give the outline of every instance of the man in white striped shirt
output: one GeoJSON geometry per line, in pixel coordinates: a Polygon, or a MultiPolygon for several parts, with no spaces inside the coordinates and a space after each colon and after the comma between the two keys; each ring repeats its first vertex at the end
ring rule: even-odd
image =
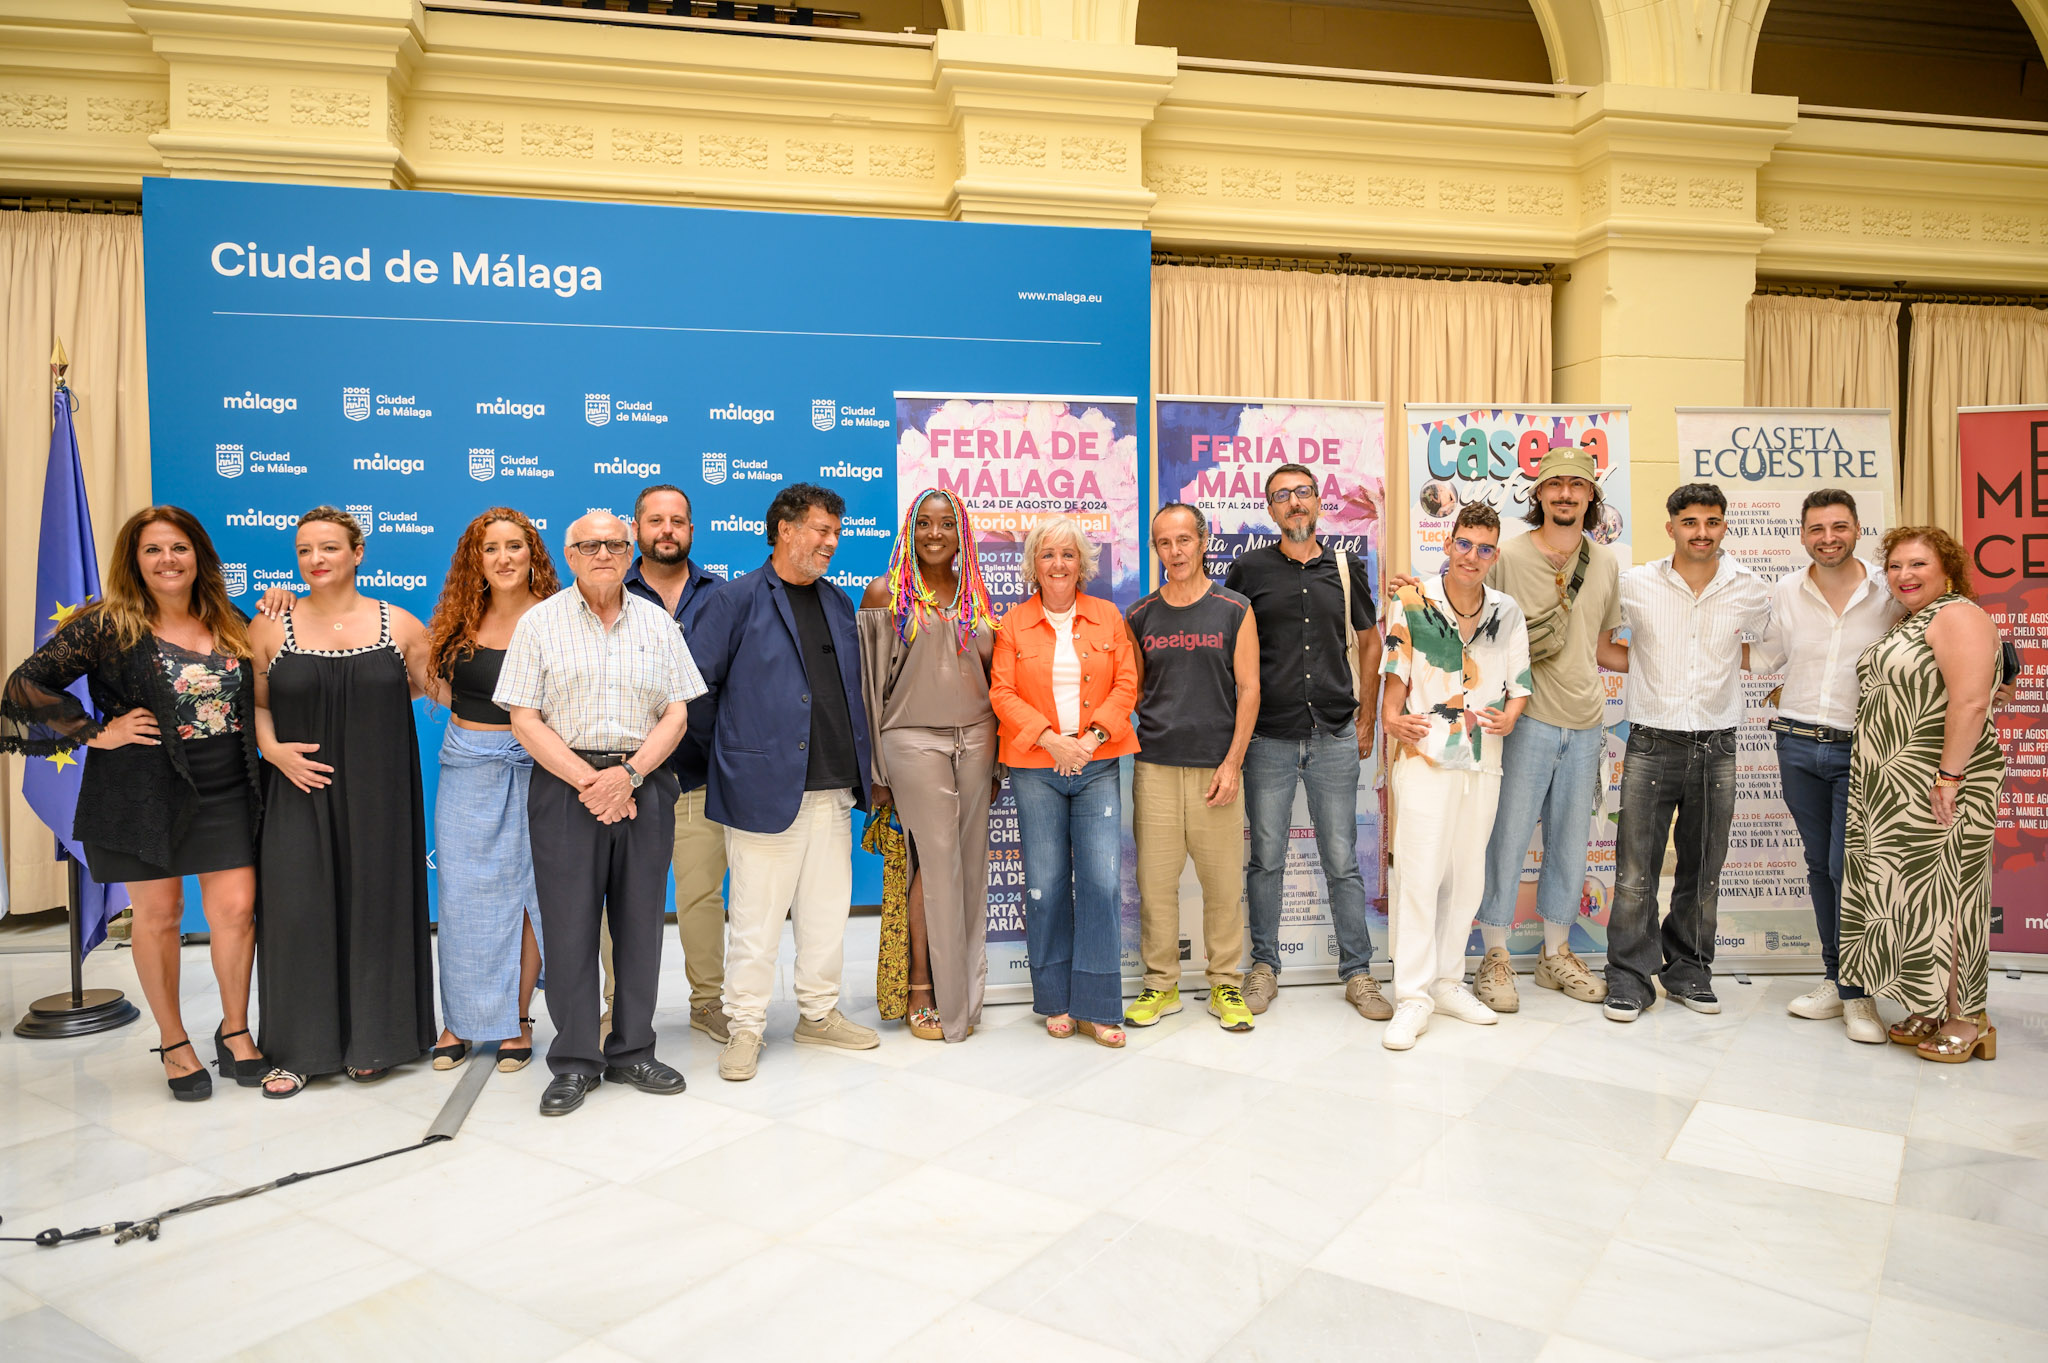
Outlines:
{"type": "Polygon", "coordinates": [[[1681,486],[1666,499],[1674,555],[1636,567],[1621,577],[1621,605],[1631,642],[1601,644],[1601,665],[1627,673],[1626,710],[1630,729],[1622,778],[1615,893],[1609,921],[1605,1017],[1629,1023],[1655,1002],[1657,976],[1669,995],[1697,1013],[1720,1011],[1711,983],[1719,879],[1732,822],[1736,788],[1737,729],[1743,716],[1744,643],[1763,634],[1769,619],[1769,593],[1758,575],[1721,552],[1727,502],[1717,485],[1700,483],[1681,486]],[[1675,817],[1677,862],[1670,913],[1659,930],[1657,888],[1665,843],[1675,817]]]}

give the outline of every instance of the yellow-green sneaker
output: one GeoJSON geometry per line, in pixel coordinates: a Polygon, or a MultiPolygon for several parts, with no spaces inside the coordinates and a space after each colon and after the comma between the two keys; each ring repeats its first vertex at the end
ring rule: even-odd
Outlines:
{"type": "Polygon", "coordinates": [[[1254,1019],[1240,988],[1224,986],[1210,989],[1208,1011],[1218,1019],[1223,1029],[1235,1032],[1248,1032],[1254,1028],[1254,1019]]]}
{"type": "Polygon", "coordinates": [[[1153,1025],[1166,1015],[1181,1012],[1183,1005],[1177,987],[1166,990],[1144,989],[1127,1008],[1125,1020],[1128,1025],[1142,1027],[1153,1025]]]}

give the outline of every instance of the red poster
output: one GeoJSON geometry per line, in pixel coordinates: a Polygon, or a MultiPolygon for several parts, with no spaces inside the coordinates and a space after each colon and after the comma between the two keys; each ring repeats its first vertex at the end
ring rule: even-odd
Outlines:
{"type": "Polygon", "coordinates": [[[2018,647],[2023,665],[2016,701],[1997,717],[1998,734],[2009,762],[1995,841],[1991,950],[2048,955],[2048,407],[1962,410],[1958,417],[1964,541],[1980,603],[1995,618],[2005,639],[2018,647]]]}

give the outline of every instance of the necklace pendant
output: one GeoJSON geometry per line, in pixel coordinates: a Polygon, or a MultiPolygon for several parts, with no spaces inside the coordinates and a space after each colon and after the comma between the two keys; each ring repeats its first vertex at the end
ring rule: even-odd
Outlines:
{"type": "Polygon", "coordinates": [[[336,622],[332,628],[336,631],[341,631],[344,627],[344,622],[336,622]]]}

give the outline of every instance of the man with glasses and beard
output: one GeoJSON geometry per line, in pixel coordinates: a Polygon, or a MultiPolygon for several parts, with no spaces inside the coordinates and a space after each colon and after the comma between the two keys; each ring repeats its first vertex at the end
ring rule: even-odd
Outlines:
{"type": "MultiPolygon", "coordinates": [[[[705,809],[708,753],[686,733],[666,765],[681,786],[674,813],[675,833],[673,856],[676,920],[690,988],[690,1025],[722,1045],[729,1037],[722,1001],[725,948],[725,905],[722,890],[727,870],[723,827],[708,818],[705,809]]],[[[663,483],[643,488],[635,499],[632,524],[639,555],[624,578],[625,590],[662,607],[675,621],[687,643],[708,600],[724,579],[692,562],[693,523],[690,499],[679,487],[663,483]]],[[[609,937],[604,940],[606,1024],[613,1000],[613,972],[609,937]]]]}
{"type": "Polygon", "coordinates": [[[1394,1013],[1372,975],[1366,896],[1356,854],[1358,785],[1362,758],[1373,742],[1382,647],[1376,628],[1375,585],[1357,555],[1318,542],[1315,532],[1321,509],[1316,475],[1300,464],[1284,464],[1267,475],[1268,507],[1281,532],[1280,543],[1247,551],[1232,564],[1223,585],[1251,602],[1259,648],[1260,707],[1242,770],[1250,839],[1247,891],[1253,962],[1242,987],[1251,1013],[1262,1014],[1277,996],[1281,903],[1295,789],[1303,785],[1325,878],[1347,1001],[1366,1019],[1384,1021],[1394,1013]],[[1359,661],[1355,677],[1348,652],[1355,639],[1359,661]]]}
{"type": "Polygon", "coordinates": [[[658,985],[662,914],[672,842],[675,778],[662,767],[685,730],[688,703],[707,689],[674,621],[622,587],[631,544],[625,522],[605,511],[578,518],[566,537],[566,562],[576,582],[525,612],[514,630],[493,699],[510,712],[513,731],[536,764],[529,793],[529,831],[546,954],[548,1010],[558,1032],[547,1057],[553,1077],[540,1102],[542,1116],[569,1114],[602,1081],[621,1082],[659,1095],[683,1092],[684,1077],[655,1057],[653,1015],[658,985]],[[600,1034],[599,924],[608,926],[615,945],[618,998],[609,1035],[600,1034]]]}

